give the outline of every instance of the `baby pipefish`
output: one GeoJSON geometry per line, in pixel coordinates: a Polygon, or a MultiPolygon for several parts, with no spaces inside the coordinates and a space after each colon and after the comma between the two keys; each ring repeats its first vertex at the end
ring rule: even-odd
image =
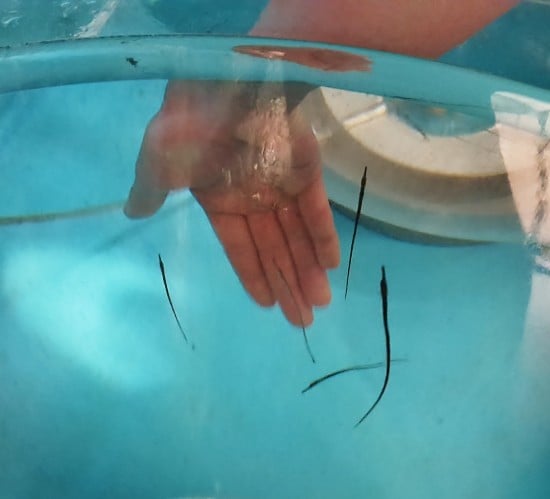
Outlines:
{"type": "MultiPolygon", "coordinates": [[[[167,298],[173,315],[176,321],[178,327],[186,343],[189,343],[187,336],[181,324],[172,301],[169,290],[166,276],[165,267],[162,259],[160,254],[158,254],[158,261],[164,287],[165,293],[167,298]]],[[[192,349],[194,350],[194,344],[191,344],[192,349]]]]}
{"type": "MultiPolygon", "coordinates": [[[[362,370],[373,369],[385,365],[385,374],[383,384],[376,399],[370,407],[354,426],[357,427],[370,415],[381,400],[385,392],[388,385],[390,374],[390,367],[392,362],[391,353],[391,343],[388,316],[388,288],[385,267],[381,266],[381,272],[380,289],[385,342],[385,360],[384,364],[380,363],[366,364],[345,368],[332,372],[317,379],[310,383],[301,393],[305,393],[314,387],[327,380],[344,373],[362,370]]],[[[397,359],[394,361],[399,361],[404,359],[397,359]]]]}

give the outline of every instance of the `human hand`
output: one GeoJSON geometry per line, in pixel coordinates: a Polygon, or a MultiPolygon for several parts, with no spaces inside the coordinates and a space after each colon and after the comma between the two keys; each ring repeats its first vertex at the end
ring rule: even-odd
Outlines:
{"type": "Polygon", "coordinates": [[[188,187],[205,211],[245,289],[261,306],[271,306],[278,302],[289,322],[306,327],[313,321],[313,307],[327,305],[331,299],[327,270],[339,265],[339,243],[323,182],[317,141],[298,109],[287,109],[287,102],[293,101],[292,91],[277,84],[261,84],[222,82],[171,82],[168,86],[162,108],[149,124],[136,165],[136,177],[124,211],[132,219],[152,215],[160,208],[170,190],[188,187]]]}

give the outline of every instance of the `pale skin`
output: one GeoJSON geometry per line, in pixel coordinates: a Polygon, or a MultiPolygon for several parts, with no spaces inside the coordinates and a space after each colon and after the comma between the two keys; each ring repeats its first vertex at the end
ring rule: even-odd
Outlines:
{"type": "MultiPolygon", "coordinates": [[[[322,179],[319,150],[313,133],[297,107],[291,104],[305,95],[303,88],[226,82],[175,82],[168,84],[163,104],[147,128],[136,165],[136,177],[124,211],[131,218],[150,216],[160,208],[171,190],[189,188],[206,213],[233,267],[250,296],[263,307],[278,304],[291,324],[307,326],[313,322],[313,308],[327,305],[331,298],[327,271],[338,266],[340,261],[339,241],[322,179]]],[[[423,57],[438,57],[479,30],[517,4],[519,0],[341,0],[271,0],[251,33],[255,36],[290,38],[350,45],[423,57]]],[[[341,70],[341,62],[334,61],[333,68],[341,70]]]]}

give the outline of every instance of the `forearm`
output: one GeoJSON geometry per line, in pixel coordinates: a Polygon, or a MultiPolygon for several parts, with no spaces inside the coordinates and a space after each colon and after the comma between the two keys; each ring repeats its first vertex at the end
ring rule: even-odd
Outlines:
{"type": "Polygon", "coordinates": [[[521,0],[317,0],[271,0],[251,33],[252,35],[309,40],[356,46],[428,58],[435,58],[461,43],[488,24],[518,4],[521,0]]]}

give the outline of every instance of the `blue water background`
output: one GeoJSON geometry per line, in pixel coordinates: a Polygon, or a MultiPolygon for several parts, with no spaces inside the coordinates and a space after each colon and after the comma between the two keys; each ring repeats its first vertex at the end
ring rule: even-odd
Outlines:
{"type": "MultiPolygon", "coordinates": [[[[0,226],[0,497],[259,497],[496,498],[549,498],[548,466],[550,455],[547,416],[550,403],[544,381],[527,372],[521,358],[532,273],[530,256],[522,245],[428,246],[388,238],[360,227],[347,302],[343,300],[345,266],[331,273],[333,304],[319,313],[308,333],[318,364],[310,363],[300,331],[288,325],[278,310],[261,310],[244,294],[199,206],[184,192],[173,197],[156,217],[138,223],[125,219],[119,207],[99,214],[43,223],[0,226]],[[314,378],[340,367],[383,360],[384,350],[379,285],[381,264],[386,266],[390,292],[389,312],[394,356],[407,360],[394,365],[387,394],[370,418],[356,430],[352,426],[375,399],[384,375],[382,370],[343,375],[304,395],[299,392],[314,378]],[[183,341],[167,304],[157,261],[158,252],[163,255],[174,300],[184,328],[196,346],[194,352],[183,341]]],[[[86,85],[0,95],[0,213],[2,217],[64,211],[122,202],[133,178],[133,165],[146,123],[159,107],[164,81],[86,85]]],[[[442,59],[550,88],[547,60],[538,48],[548,46],[548,18],[533,4],[524,4],[442,59]]],[[[192,14],[170,10],[171,30],[222,33],[245,33],[260,7],[247,3],[247,18],[197,2],[192,14]]],[[[335,215],[344,255],[352,235],[351,220],[335,215]]],[[[174,2],[150,4],[158,9],[174,2]]],[[[158,20],[169,20],[156,10],[158,20]]]]}
{"type": "MultiPolygon", "coordinates": [[[[536,397],[538,384],[522,371],[520,356],[532,269],[530,257],[522,245],[429,246],[390,239],[360,227],[347,302],[343,299],[345,265],[330,274],[334,296],[332,306],[318,313],[308,333],[318,364],[311,365],[300,330],[288,325],[278,310],[260,309],[245,295],[198,204],[186,193],[173,196],[158,216],[139,222],[126,220],[119,208],[99,215],[34,224],[7,225],[0,228],[0,303],[2,331],[0,338],[0,407],[0,483],[4,497],[366,497],[518,498],[547,496],[548,429],[545,420],[550,401],[536,397]],[[383,380],[383,369],[343,375],[302,396],[301,391],[315,377],[345,366],[384,360],[384,349],[379,284],[381,264],[386,266],[390,291],[389,312],[394,356],[407,360],[393,366],[388,392],[377,409],[357,430],[352,427],[374,400],[383,380]],[[183,341],[166,302],[156,254],[163,255],[174,300],[184,328],[196,347],[194,351],[183,341]]],[[[84,85],[3,95],[3,146],[0,152],[3,166],[2,216],[50,212],[123,201],[130,184],[143,129],[162,97],[162,81],[84,85]]],[[[351,238],[352,221],[335,215],[344,254],[351,238]]]]}

